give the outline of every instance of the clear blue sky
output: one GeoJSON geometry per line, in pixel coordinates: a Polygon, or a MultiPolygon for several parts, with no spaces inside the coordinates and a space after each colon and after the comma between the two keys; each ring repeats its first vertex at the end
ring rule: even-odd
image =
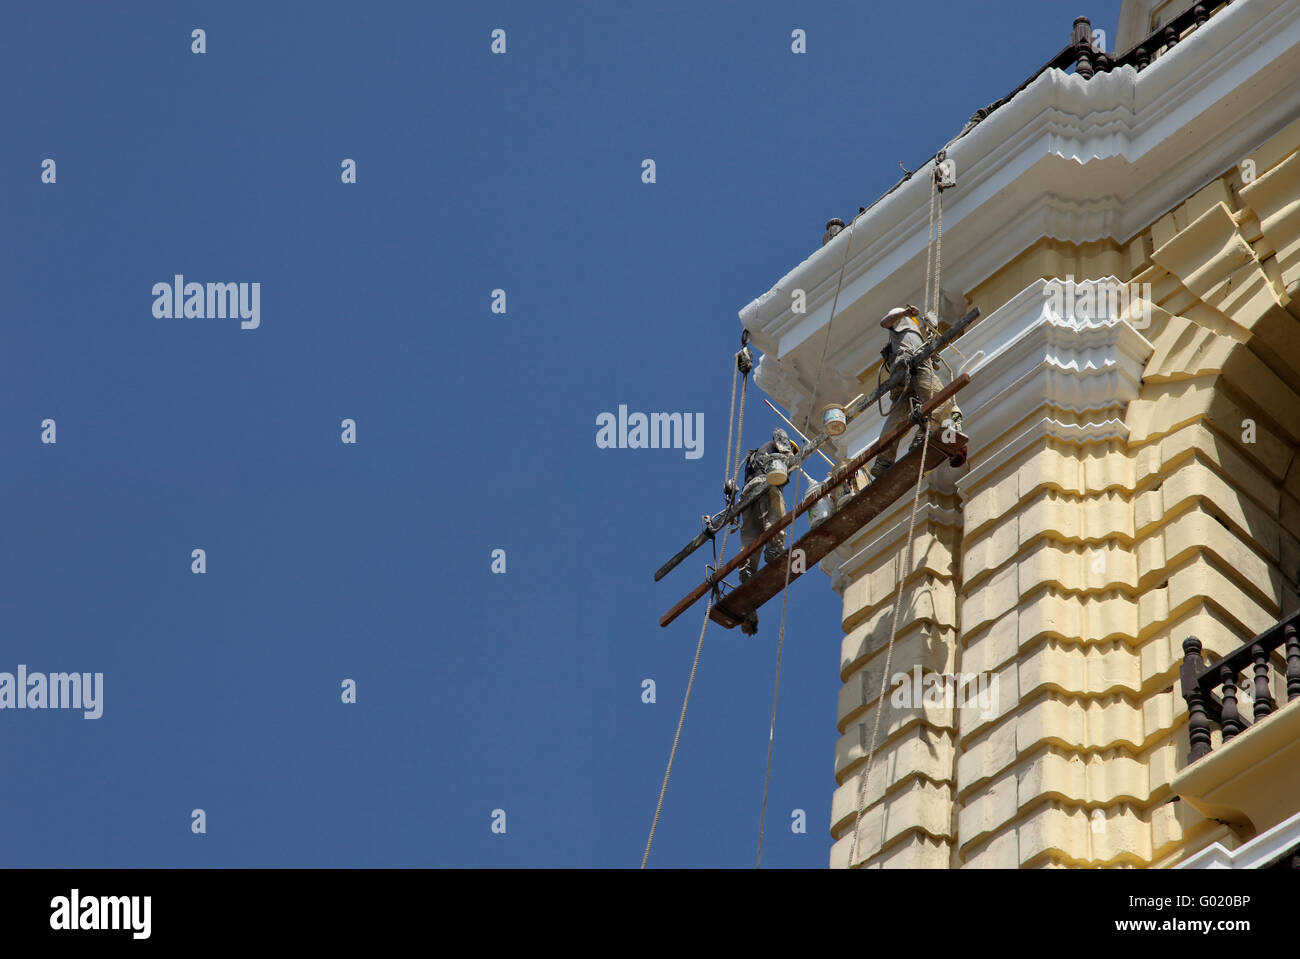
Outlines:
{"type": "MultiPolygon", "coordinates": [[[[0,153],[1,335],[0,670],[104,672],[103,717],[60,710],[0,710],[0,864],[24,866],[248,865],[637,866],[641,859],[704,609],[661,630],[658,616],[702,577],[703,550],[658,585],[651,575],[719,507],[731,361],[740,333],[737,311],[818,246],[828,217],[849,218],[955,135],[973,111],[1006,94],[1064,45],[1078,13],[1113,35],[1120,0],[1003,0],[997,4],[707,1],[685,3],[60,3],[6,7],[0,41],[6,120],[0,153]],[[632,411],[704,413],[704,453],[596,448],[596,416],[623,403],[632,411]],[[225,319],[155,319],[151,288],[180,272],[188,281],[261,283],[260,328],[225,319]],[[792,29],[807,30],[808,54],[790,53],[792,29]],[[340,183],[342,159],[357,160],[357,184],[340,183]],[[207,30],[207,54],[190,53],[193,28],[207,30]],[[507,30],[507,54],[489,53],[495,27],[507,30]],[[507,314],[490,312],[492,289],[507,290],[507,314]],[[356,420],[358,443],[341,443],[341,419],[356,420]],[[40,443],[43,419],[57,421],[57,445],[40,443]],[[206,549],[207,573],[190,573],[193,548],[206,549]],[[657,704],[641,702],[642,679],[657,681],[657,704]],[[57,183],[40,183],[44,158],[57,161],[57,183]],[[640,182],[645,157],[657,161],[657,184],[640,182]],[[207,834],[190,832],[193,808],[206,811],[207,834]],[[494,548],[506,549],[506,574],[490,572],[494,548]],[[357,681],[357,703],[340,702],[345,678],[357,681]],[[506,834],[491,832],[493,809],[506,810],[506,834]]],[[[768,606],[757,638],[711,626],[652,856],[653,866],[752,866],[755,856],[780,609],[768,606]]],[[[819,571],[792,586],[763,864],[824,867],[828,860],[839,648],[838,600],[819,571]],[[791,833],[791,810],[806,810],[807,833],[791,833]]],[[[758,445],[777,424],[753,393],[744,444],[758,445]]]]}

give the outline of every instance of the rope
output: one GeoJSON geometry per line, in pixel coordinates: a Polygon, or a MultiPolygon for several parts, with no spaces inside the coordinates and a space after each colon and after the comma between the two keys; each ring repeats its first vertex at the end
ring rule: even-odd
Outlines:
{"type": "MultiPolygon", "coordinates": [[[[780,674],[788,604],[788,594],[793,558],[794,526],[793,521],[790,526],[791,548],[787,550],[786,575],[782,593],[782,610],[778,641],[773,700],[762,805],[760,815],[757,863],[756,868],[761,868],[761,861],[766,809],[770,786],[771,763],[779,688],[780,674]]],[[[805,416],[803,434],[808,435],[824,369],[825,360],[828,350],[832,326],[842,286],[843,277],[851,249],[853,230],[856,224],[856,217],[849,227],[845,245],[844,255],[839,272],[813,389],[805,416]]],[[[793,503],[791,508],[796,509],[798,505],[798,475],[796,472],[792,495],[793,503]]]]}
{"type": "MultiPolygon", "coordinates": [[[[924,423],[924,437],[905,550],[906,562],[899,567],[890,636],[881,677],[881,687],[876,707],[872,733],[864,768],[859,784],[857,807],[848,861],[849,869],[853,866],[867,790],[877,743],[881,716],[886,704],[885,697],[900,613],[902,589],[905,572],[911,568],[913,542],[921,488],[925,477],[925,465],[931,429],[930,416],[926,415],[924,423]]],[[[932,310],[937,316],[940,294],[942,228],[943,201],[938,176],[938,163],[936,159],[931,195],[930,228],[927,238],[928,244],[924,308],[927,315],[932,310]],[[930,289],[930,265],[933,257],[934,277],[933,300],[930,289]],[[935,229],[937,204],[937,230],[935,229]]]]}
{"type": "MultiPolygon", "coordinates": [[[[703,643],[709,622],[715,595],[710,595],[705,608],[704,617],[672,746],[640,868],[645,869],[661,813],[671,771],[673,765],[702,651],[703,643]]],[[[748,377],[746,372],[742,386],[739,418],[736,424],[737,475],[739,470],[739,458],[740,438],[743,434],[743,423],[748,377]]],[[[722,543],[715,559],[715,570],[721,568],[725,560],[725,550],[731,527],[729,523],[724,531],[722,543]]],[[[724,464],[724,483],[730,466],[732,424],[729,419],[729,431],[727,460],[724,464]]],[[[731,398],[731,411],[736,409],[736,375],[733,371],[731,398]]]]}
{"type": "Polygon", "coordinates": [[[739,364],[735,363],[732,369],[731,402],[729,414],[727,443],[724,461],[724,490],[727,485],[727,481],[730,477],[730,469],[732,454],[733,429],[735,416],[736,382],[739,371],[739,364]]]}
{"type": "Polygon", "coordinates": [[[735,463],[731,478],[734,482],[738,482],[743,461],[741,454],[741,438],[743,434],[743,424],[745,412],[748,378],[747,374],[742,383],[737,429],[737,435],[735,451],[735,463]]]}
{"type": "Polygon", "coordinates": [[[932,309],[937,318],[940,302],[941,249],[943,226],[943,202],[942,191],[938,189],[936,181],[935,191],[938,195],[937,231],[934,246],[935,268],[934,272],[935,280],[934,295],[932,309]]]}
{"type": "Polygon", "coordinates": [[[923,312],[929,313],[931,308],[930,295],[931,268],[934,250],[934,228],[936,199],[939,192],[937,187],[938,181],[938,170],[936,165],[935,175],[932,179],[932,186],[930,202],[929,221],[928,227],[925,284],[923,290],[923,312]]]}
{"type": "Polygon", "coordinates": [[[930,419],[928,414],[925,419],[924,438],[907,539],[905,563],[898,568],[897,586],[890,637],[881,678],[881,689],[875,712],[872,735],[863,773],[859,783],[858,802],[848,861],[850,869],[853,863],[868,784],[878,736],[881,714],[883,713],[893,647],[895,642],[901,604],[902,587],[905,576],[904,570],[910,570],[912,559],[912,546],[921,488],[925,477],[925,465],[930,434],[930,419]]]}
{"type": "MultiPolygon", "coordinates": [[[[761,863],[766,809],[770,784],[770,778],[776,716],[788,598],[788,589],[790,581],[793,555],[794,527],[793,521],[790,526],[791,547],[787,552],[787,564],[785,582],[783,589],[781,621],[778,640],[771,723],[770,725],[763,797],[760,816],[758,850],[756,868],[761,868],[761,863]]],[[[795,504],[799,503],[798,494],[798,474],[794,476],[792,497],[795,504]]]]}
{"type": "Polygon", "coordinates": [[[813,409],[816,403],[817,393],[819,389],[830,338],[832,325],[842,285],[843,277],[849,256],[853,232],[856,222],[856,217],[849,227],[845,245],[844,257],[839,272],[837,283],[827,327],[813,392],[809,400],[809,407],[805,416],[803,433],[808,436],[813,409]]]}

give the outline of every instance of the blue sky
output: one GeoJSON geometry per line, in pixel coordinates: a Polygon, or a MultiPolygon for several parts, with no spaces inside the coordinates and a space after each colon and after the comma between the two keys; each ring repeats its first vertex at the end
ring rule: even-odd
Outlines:
{"type": "MultiPolygon", "coordinates": [[[[44,4],[5,9],[0,58],[7,108],[0,167],[3,204],[0,462],[0,670],[103,672],[103,716],[91,721],[70,710],[0,710],[0,864],[12,866],[637,866],[641,859],[703,614],[700,605],[663,630],[657,618],[702,577],[706,548],[657,585],[651,575],[719,507],[731,362],[741,332],[736,312],[817,247],[829,216],[850,217],[951,138],[975,110],[1006,94],[1064,45],[1079,12],[1113,36],[1120,0],[922,4],[712,0],[639,6],[608,3],[220,3],[44,4]],[[704,413],[704,453],[597,448],[596,417],[622,403],[632,411],[704,413]],[[191,282],[260,282],[260,327],[221,318],[155,318],[151,288],[181,273],[191,282]],[[806,30],[808,54],[790,53],[792,29],[806,30]],[[506,29],[507,54],[489,52],[493,28],[506,29]],[[357,183],[339,182],[343,158],[357,161],[357,183]],[[190,53],[193,28],[206,30],[207,53],[190,53]],[[657,183],[641,183],[642,159],[656,160],[657,183]],[[191,573],[192,549],[206,550],[207,573],[191,573]],[[340,442],[342,419],[356,421],[357,443],[340,442]],[[40,442],[44,419],[56,420],[57,444],[40,442]],[[341,703],[342,680],[356,680],[356,704],[341,703]],[[657,703],[642,703],[642,679],[656,680],[657,703]],[[40,182],[45,157],[57,161],[55,184],[40,182]],[[206,812],[206,834],[190,831],[194,808],[206,812]],[[506,314],[490,311],[496,288],[506,290],[506,314]],[[506,550],[506,574],[491,573],[496,548],[506,550]],[[506,833],[491,831],[493,809],[505,810],[506,833]]],[[[780,606],[770,605],[756,638],[711,626],[650,861],[651,866],[753,866],[756,851],[780,606]]],[[[819,571],[791,587],[763,865],[826,866],[839,650],[838,600],[819,571]],[[806,811],[807,833],[791,832],[793,809],[806,811]]],[[[744,445],[758,445],[778,423],[752,393],[744,445]]]]}

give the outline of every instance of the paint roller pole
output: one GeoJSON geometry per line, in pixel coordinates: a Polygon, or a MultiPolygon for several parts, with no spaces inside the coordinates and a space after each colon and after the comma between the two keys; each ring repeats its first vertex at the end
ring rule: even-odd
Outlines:
{"type": "MultiPolygon", "coordinates": [[[[766,398],[762,401],[778,415],[785,424],[791,428],[800,439],[807,445],[808,440],[780,410],[766,398]]],[[[819,448],[815,451],[834,469],[837,464],[832,460],[819,448]]]]}

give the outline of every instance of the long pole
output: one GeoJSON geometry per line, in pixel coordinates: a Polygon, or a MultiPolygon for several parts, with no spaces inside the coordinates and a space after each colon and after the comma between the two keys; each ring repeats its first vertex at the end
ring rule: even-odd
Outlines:
{"type": "MultiPolygon", "coordinates": [[[[664,628],[713,587],[747,560],[752,554],[769,541],[812,506],[814,501],[806,500],[784,515],[722,567],[690,592],[661,618],[660,625],[664,628]]],[[[916,425],[909,418],[885,433],[859,455],[832,472],[825,485],[828,493],[872,459],[890,444],[899,440],[916,425]]],[[[921,406],[921,417],[927,417],[970,381],[969,374],[963,374],[921,406]]]]}
{"type": "MultiPolygon", "coordinates": [[[[807,437],[772,403],[767,398],[763,398],[763,402],[778,415],[781,420],[794,431],[801,441],[807,444],[807,437]]],[[[821,449],[817,449],[817,452],[833,469],[837,464],[826,455],[821,449]]]]}
{"type": "MultiPolygon", "coordinates": [[[[979,308],[972,308],[947,331],[924,346],[907,365],[897,365],[888,379],[868,395],[856,397],[846,408],[846,419],[850,420],[896,386],[902,384],[904,377],[913,375],[917,367],[926,361],[931,354],[939,350],[979,316],[979,308]]],[[[655,582],[661,579],[738,515],[764,492],[763,487],[756,487],[749,495],[742,495],[739,501],[724,510],[716,524],[708,526],[659,569],[654,575],[655,582]]],[[[830,438],[824,430],[809,440],[802,451],[796,454],[792,465],[799,466],[814,450],[818,450],[830,438]]]]}

